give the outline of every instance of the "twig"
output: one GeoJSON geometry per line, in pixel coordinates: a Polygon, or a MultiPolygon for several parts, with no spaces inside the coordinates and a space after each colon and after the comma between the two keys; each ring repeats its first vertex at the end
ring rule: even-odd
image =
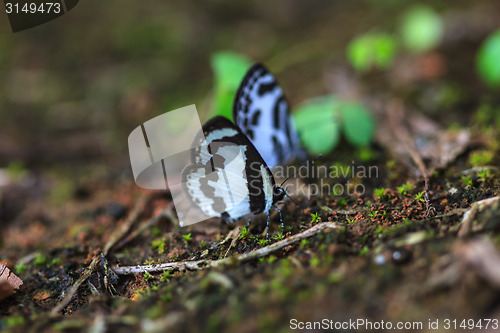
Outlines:
{"type": "Polygon", "coordinates": [[[172,210],[174,203],[170,204],[157,215],[145,221],[134,231],[115,246],[113,248],[114,250],[118,249],[122,247],[143,233],[144,231],[149,229],[157,223],[164,217],[168,218],[174,225],[177,219],[175,215],[172,210]]]}
{"type": "Polygon", "coordinates": [[[50,315],[53,316],[57,315],[62,309],[68,305],[74,295],[78,290],[81,284],[85,282],[91,275],[94,271],[100,261],[100,255],[95,255],[91,263],[85,270],[81,275],[79,279],[74,283],[68,291],[63,300],[58,304],[51,310],[50,315]]]}
{"type": "MultiPolygon", "coordinates": [[[[103,254],[107,255],[110,249],[121,239],[127,234],[140,215],[144,210],[149,198],[149,195],[143,195],[139,200],[122,227],[111,235],[104,247],[103,254]]],[[[71,287],[61,302],[60,302],[51,310],[50,315],[53,316],[57,315],[61,310],[69,304],[72,298],[78,290],[82,283],[84,283],[91,275],[95,270],[101,258],[99,254],[94,256],[92,261],[88,267],[84,271],[79,278],[71,287]]]]}
{"type": "Polygon", "coordinates": [[[174,270],[198,270],[232,264],[236,263],[240,263],[266,256],[273,252],[306,238],[311,237],[327,229],[336,229],[340,227],[337,223],[329,222],[325,222],[316,225],[305,231],[270,245],[251,252],[235,255],[231,257],[217,260],[206,260],[188,261],[167,263],[152,265],[142,265],[118,267],[112,267],[116,274],[123,275],[149,272],[149,273],[174,270]]]}
{"type": "Polygon", "coordinates": [[[110,237],[104,247],[103,252],[105,256],[109,253],[109,250],[115,246],[117,242],[118,242],[129,232],[132,227],[137,221],[140,215],[144,210],[149,200],[150,196],[148,195],[143,195],[138,201],[133,210],[123,224],[121,228],[116,230],[110,237]]]}
{"type": "Polygon", "coordinates": [[[458,232],[458,237],[463,238],[471,232],[473,222],[478,212],[486,208],[491,207],[500,201],[500,196],[490,198],[486,199],[475,202],[472,204],[470,209],[464,214],[459,231],[458,232]]]}
{"type": "Polygon", "coordinates": [[[424,180],[424,197],[426,208],[425,216],[429,216],[430,212],[434,209],[430,204],[429,195],[429,185],[428,170],[421,156],[416,148],[412,139],[408,133],[410,133],[403,124],[403,119],[404,107],[401,101],[395,99],[389,106],[388,110],[389,114],[389,119],[392,123],[392,127],[395,137],[404,144],[411,158],[421,173],[424,180]]]}

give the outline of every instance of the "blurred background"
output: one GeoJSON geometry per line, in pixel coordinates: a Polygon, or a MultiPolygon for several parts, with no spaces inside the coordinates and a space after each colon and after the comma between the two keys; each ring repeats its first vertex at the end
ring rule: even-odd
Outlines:
{"type": "MultiPolygon", "coordinates": [[[[279,80],[293,109],[306,100],[332,93],[339,99],[361,102],[367,113],[376,114],[390,98],[399,97],[444,126],[469,126],[484,102],[483,115],[487,123],[498,104],[497,95],[488,94],[498,83],[487,75],[497,69],[487,69],[482,78],[477,58],[484,41],[499,27],[500,4],[496,1],[433,1],[421,2],[401,0],[366,1],[252,1],[240,2],[208,1],[196,3],[185,1],[154,2],[85,0],[60,18],[28,30],[12,33],[3,13],[0,40],[0,222],[7,223],[19,218],[26,207],[41,203],[58,206],[70,199],[87,199],[100,188],[123,182],[133,185],[127,150],[127,136],[133,128],[158,114],[195,103],[204,121],[214,114],[228,112],[233,92],[246,66],[256,61],[264,63],[279,80]],[[231,78],[232,69],[238,74],[231,78]]],[[[34,209],[18,222],[30,223],[41,209],[34,209]]]]}
{"type": "Polygon", "coordinates": [[[485,211],[481,223],[467,224],[484,246],[478,249],[462,237],[462,214],[479,200],[498,196],[500,155],[500,2],[496,0],[415,1],[411,0],[304,1],[296,0],[258,1],[114,1],[82,0],[72,10],[51,22],[12,34],[5,12],[0,13],[0,261],[25,282],[21,289],[3,295],[0,280],[0,330],[25,323],[32,330],[39,328],[100,330],[112,321],[117,327],[154,328],[161,332],[175,324],[180,332],[193,329],[273,332],[287,329],[291,315],[304,320],[367,318],[388,320],[442,318],[499,318],[498,249],[498,208],[485,211]],[[283,209],[284,229],[279,229],[277,212],[271,223],[272,240],[264,237],[265,216],[236,237],[239,225],[210,221],[180,229],[173,218],[161,215],[172,200],[168,193],[142,190],[134,183],[126,143],[130,132],[145,121],[171,110],[195,103],[202,122],[215,115],[230,116],[234,94],[245,72],[255,62],[262,62],[276,77],[287,96],[304,148],[322,165],[353,170],[353,166],[376,166],[377,177],[340,176],[327,179],[328,184],[362,184],[366,193],[332,193],[310,198],[297,197],[298,205],[288,203],[283,209]],[[97,255],[115,232],[128,225],[131,233],[105,257],[111,265],[147,264],[204,258],[217,259],[259,248],[327,221],[339,223],[341,227],[286,247],[283,252],[226,269],[120,276],[113,298],[100,287],[105,262],[97,255]],[[77,315],[55,318],[39,314],[53,310],[94,257],[102,261],[61,313],[77,315]],[[418,162],[419,157],[431,181],[427,189],[418,162]]]}

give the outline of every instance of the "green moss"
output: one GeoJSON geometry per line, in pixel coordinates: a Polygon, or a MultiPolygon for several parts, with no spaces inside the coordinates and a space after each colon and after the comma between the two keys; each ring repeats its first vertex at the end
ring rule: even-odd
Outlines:
{"type": "Polygon", "coordinates": [[[321,222],[321,218],[318,213],[312,213],[311,216],[312,220],[310,221],[313,223],[321,222]]]}
{"type": "Polygon", "coordinates": [[[368,246],[364,246],[359,252],[360,257],[361,256],[366,256],[364,255],[368,254],[369,250],[368,246]]]}
{"type": "Polygon", "coordinates": [[[37,253],[34,259],[34,264],[38,266],[46,265],[48,260],[47,259],[42,253],[37,253]]]}
{"type": "Polygon", "coordinates": [[[403,222],[405,226],[409,227],[413,225],[413,221],[407,218],[403,218],[403,222]]]}
{"type": "Polygon", "coordinates": [[[190,233],[188,233],[182,236],[183,240],[187,243],[191,242],[192,238],[192,234],[190,233]]]}
{"type": "Polygon", "coordinates": [[[334,271],[328,275],[327,280],[330,284],[335,284],[339,283],[342,279],[342,274],[341,274],[338,272],[334,271]]]}
{"type": "Polygon", "coordinates": [[[313,257],[312,259],[311,257],[310,263],[311,267],[317,267],[319,266],[321,261],[320,260],[318,257],[313,257]]]}
{"type": "Polygon", "coordinates": [[[417,201],[424,202],[424,197],[423,199],[424,193],[424,191],[420,192],[415,195],[415,200],[417,201]]]}
{"type": "Polygon", "coordinates": [[[240,230],[239,240],[240,239],[244,239],[248,237],[249,233],[249,228],[245,227],[241,227],[240,230]]]}
{"type": "Polygon", "coordinates": [[[337,203],[338,205],[343,208],[347,206],[347,201],[345,199],[341,198],[337,201],[337,203]]]}
{"type": "Polygon", "coordinates": [[[260,239],[258,243],[259,243],[260,246],[264,246],[270,243],[271,241],[268,239],[260,239]]]}
{"type": "Polygon", "coordinates": [[[14,271],[18,274],[22,274],[26,271],[27,267],[28,266],[24,263],[20,263],[16,265],[14,271]]]}
{"type": "Polygon", "coordinates": [[[145,282],[148,282],[151,278],[152,280],[152,275],[148,272],[146,272],[143,274],[143,278],[145,282]]]}
{"type": "Polygon", "coordinates": [[[300,247],[303,248],[304,248],[308,247],[309,243],[310,242],[306,239],[302,239],[300,243],[300,247]]]}
{"type": "Polygon", "coordinates": [[[374,191],[374,197],[376,200],[379,199],[383,199],[387,190],[386,188],[376,188],[374,191]]]}
{"type": "Polygon", "coordinates": [[[491,173],[490,169],[484,168],[478,172],[478,176],[482,183],[486,182],[490,177],[491,175],[491,173]]]}
{"type": "Polygon", "coordinates": [[[160,282],[169,282],[170,280],[173,276],[172,272],[170,271],[165,271],[160,278],[160,282]]]}
{"type": "Polygon", "coordinates": [[[476,151],[470,154],[468,162],[474,167],[476,167],[488,165],[493,161],[494,156],[493,152],[484,150],[482,151],[476,151]]]}
{"type": "Polygon", "coordinates": [[[272,255],[268,257],[267,260],[268,263],[272,263],[276,261],[277,259],[277,257],[273,255],[272,255]]]}
{"type": "Polygon", "coordinates": [[[405,195],[413,190],[414,190],[415,186],[413,183],[407,181],[407,182],[398,187],[397,188],[397,189],[400,194],[404,196],[405,195]]]}
{"type": "Polygon", "coordinates": [[[284,236],[283,232],[279,232],[273,236],[273,239],[277,240],[281,240],[285,238],[285,234],[284,236]]]}
{"type": "Polygon", "coordinates": [[[157,237],[161,235],[161,229],[157,226],[153,226],[151,229],[151,234],[153,237],[157,237]]]}
{"type": "MultiPolygon", "coordinates": [[[[10,328],[24,324],[24,318],[21,316],[9,316],[11,317],[7,317],[1,321],[0,322],[1,323],[3,322],[5,325],[5,327],[10,328]]],[[[0,325],[0,327],[2,326],[4,325],[0,325]]]]}
{"type": "Polygon", "coordinates": [[[161,255],[164,253],[166,244],[166,239],[164,238],[156,240],[153,241],[151,246],[153,249],[157,249],[158,254],[161,255]]]}
{"type": "Polygon", "coordinates": [[[294,272],[292,265],[290,261],[291,260],[284,258],[286,259],[281,260],[281,262],[277,269],[278,272],[285,278],[289,278],[294,272]]]}
{"type": "Polygon", "coordinates": [[[470,176],[466,175],[463,175],[462,174],[461,179],[465,186],[470,187],[472,186],[472,178],[470,176]]]}

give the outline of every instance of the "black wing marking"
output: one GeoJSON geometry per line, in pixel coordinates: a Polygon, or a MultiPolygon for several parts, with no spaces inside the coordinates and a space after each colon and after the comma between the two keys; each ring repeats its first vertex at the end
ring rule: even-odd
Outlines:
{"type": "Polygon", "coordinates": [[[261,64],[255,64],[249,69],[236,94],[233,106],[233,117],[235,122],[252,142],[270,168],[274,168],[277,164],[284,164],[298,157],[305,158],[304,152],[301,148],[299,138],[293,120],[289,114],[289,105],[280,86],[272,74],[261,64]]]}
{"type": "Polygon", "coordinates": [[[204,212],[210,214],[225,212],[232,192],[237,195],[242,195],[245,188],[248,197],[247,201],[235,206],[226,212],[233,220],[251,212],[258,213],[267,210],[271,199],[264,189],[266,185],[274,187],[274,179],[264,160],[250,141],[241,130],[226,118],[219,116],[208,121],[202,128],[205,140],[201,134],[195,138],[194,146],[199,148],[193,149],[192,156],[192,165],[187,166],[182,173],[182,181],[191,200],[204,212]],[[239,152],[243,152],[245,159],[245,165],[228,165],[235,159],[239,152]],[[231,188],[228,195],[216,195],[224,192],[222,188],[228,184],[231,188]],[[221,177],[226,177],[225,181],[221,177]]]}

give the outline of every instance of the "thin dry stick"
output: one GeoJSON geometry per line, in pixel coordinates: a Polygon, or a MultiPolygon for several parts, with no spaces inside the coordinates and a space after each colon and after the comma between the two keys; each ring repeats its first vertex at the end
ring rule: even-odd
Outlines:
{"type": "Polygon", "coordinates": [[[85,270],[80,277],[72,286],[67,293],[63,300],[52,309],[50,313],[51,316],[57,315],[62,309],[68,305],[74,295],[77,291],[81,284],[87,280],[91,275],[96,268],[100,260],[100,255],[95,255],[91,263],[85,270]]]}
{"type": "Polygon", "coordinates": [[[331,222],[325,222],[316,225],[302,232],[270,245],[251,252],[235,255],[231,257],[217,260],[206,260],[188,261],[167,263],[152,265],[142,265],[118,267],[112,267],[116,274],[123,275],[150,272],[148,273],[176,270],[199,270],[207,268],[216,267],[238,263],[240,263],[266,256],[273,252],[295,243],[301,240],[315,235],[327,229],[335,229],[340,228],[338,224],[331,222]]]}
{"type": "Polygon", "coordinates": [[[486,208],[491,207],[496,204],[500,201],[500,196],[490,198],[486,199],[475,202],[471,205],[471,208],[464,214],[459,231],[458,232],[458,237],[462,238],[470,233],[472,229],[472,225],[477,213],[482,210],[486,208]]]}
{"type": "Polygon", "coordinates": [[[140,197],[133,210],[123,224],[121,228],[116,230],[110,237],[105,245],[102,253],[106,256],[111,248],[115,246],[126,234],[128,234],[133,225],[136,223],[140,215],[144,210],[150,198],[150,195],[144,195],[140,197]]]}
{"type": "Polygon", "coordinates": [[[423,160],[415,146],[407,128],[404,126],[403,121],[404,106],[402,102],[398,100],[394,100],[389,106],[388,111],[389,115],[389,119],[392,123],[392,128],[397,139],[401,141],[405,145],[410,156],[421,173],[424,180],[424,198],[426,206],[426,216],[428,216],[431,209],[429,197],[429,184],[428,171],[423,160]]]}
{"type": "MultiPolygon", "coordinates": [[[[140,215],[144,210],[149,198],[149,195],[143,195],[139,200],[122,227],[113,233],[108,240],[104,247],[103,254],[106,255],[115,244],[127,234],[140,215]]],[[[50,314],[53,316],[58,314],[63,308],[69,304],[72,298],[78,290],[82,283],[86,281],[96,269],[101,257],[99,255],[95,255],[90,265],[85,270],[80,277],[71,287],[61,302],[52,309],[50,314]]]]}
{"type": "Polygon", "coordinates": [[[149,229],[157,223],[164,217],[170,220],[174,224],[178,221],[173,211],[173,203],[171,203],[157,215],[154,217],[142,222],[140,226],[128,236],[121,241],[115,246],[113,246],[114,251],[121,248],[128,243],[143,233],[144,231],[149,229]]]}

